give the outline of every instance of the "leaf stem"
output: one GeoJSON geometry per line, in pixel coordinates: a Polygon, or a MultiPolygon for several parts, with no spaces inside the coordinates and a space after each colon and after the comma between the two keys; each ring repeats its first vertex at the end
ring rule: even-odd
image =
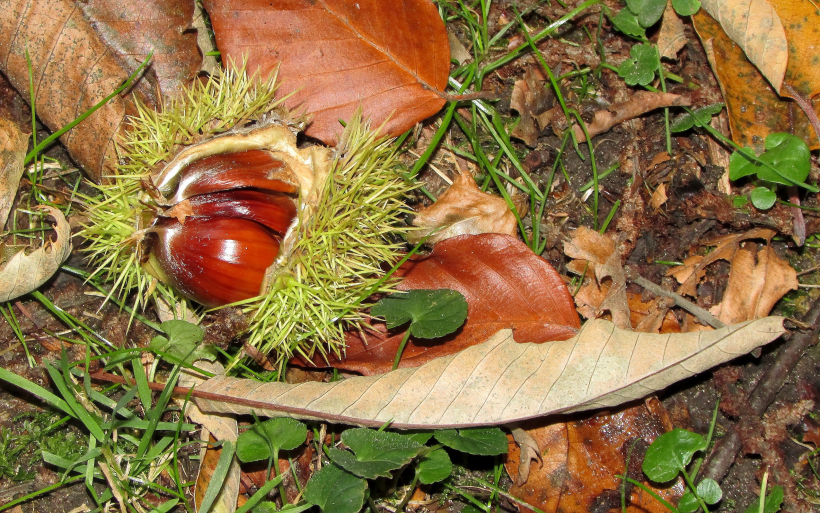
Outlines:
{"type": "Polygon", "coordinates": [[[402,354],[409,339],[410,335],[410,329],[408,328],[398,349],[393,363],[392,370],[397,370],[402,354]]]}

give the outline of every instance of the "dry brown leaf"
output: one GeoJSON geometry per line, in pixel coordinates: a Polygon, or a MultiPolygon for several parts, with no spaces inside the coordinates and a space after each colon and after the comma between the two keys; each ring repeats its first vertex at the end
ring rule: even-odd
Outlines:
{"type": "Polygon", "coordinates": [[[579,312],[587,318],[596,318],[606,311],[610,312],[613,322],[620,328],[631,329],[629,306],[626,294],[626,280],[620,258],[614,241],[609,237],[582,226],[577,229],[572,239],[564,245],[565,254],[574,259],[566,266],[570,271],[581,276],[592,274],[595,278],[584,282],[575,299],[579,312]]]}
{"type": "Polygon", "coordinates": [[[668,199],[666,191],[666,184],[662,182],[656,189],[653,193],[650,199],[650,205],[653,209],[658,210],[668,199]]]}
{"type": "Polygon", "coordinates": [[[663,14],[662,22],[657,41],[657,46],[661,56],[670,59],[677,59],[677,54],[687,41],[684,30],[684,26],[680,17],[674,9],[671,0],[668,0],[667,5],[663,14]]]}
{"type": "Polygon", "coordinates": [[[530,147],[534,147],[538,137],[550,122],[553,114],[551,110],[555,102],[555,96],[545,87],[546,81],[542,74],[534,68],[530,67],[525,71],[524,78],[515,82],[511,96],[510,108],[518,112],[521,120],[512,131],[511,135],[522,140],[530,147]]]}
{"type": "Polygon", "coordinates": [[[463,64],[473,59],[472,55],[459,40],[455,33],[448,31],[448,39],[450,47],[450,55],[451,59],[456,61],[460,64],[463,64]]]}
{"type": "MultiPolygon", "coordinates": [[[[171,0],[140,0],[124,2],[117,0],[87,0],[78,3],[85,17],[91,24],[107,47],[117,55],[129,73],[135,71],[149,52],[154,51],[150,71],[156,78],[158,91],[166,97],[180,92],[198,73],[202,60],[197,45],[197,32],[191,29],[195,2],[171,0]]],[[[161,104],[161,99],[154,97],[154,104],[161,104]]],[[[146,87],[147,92],[153,95],[154,89],[146,87]]]]}
{"type": "Polygon", "coordinates": [[[412,225],[423,229],[409,232],[408,239],[412,244],[416,244],[436,230],[426,241],[430,245],[449,238],[461,235],[475,235],[485,233],[496,233],[517,236],[517,222],[515,216],[503,198],[480,190],[473,177],[466,173],[458,173],[452,183],[433,205],[416,214],[412,225]]]}
{"type": "Polygon", "coordinates": [[[305,133],[331,145],[335,144],[343,127],[338,120],[350,120],[358,108],[386,135],[398,136],[422,120],[438,112],[445,102],[440,93],[446,88],[450,67],[450,54],[447,32],[436,7],[430,0],[355,2],[347,0],[206,0],[204,4],[212,22],[217,44],[226,63],[229,58],[239,63],[246,54],[249,71],[259,70],[265,77],[279,66],[280,93],[283,97],[292,93],[284,102],[291,111],[305,108],[312,121],[305,133]]]}
{"type": "Polygon", "coordinates": [[[665,298],[657,298],[653,299],[648,302],[643,301],[640,294],[628,293],[629,304],[633,329],[638,332],[667,334],[668,333],[680,333],[682,330],[679,321],[675,315],[666,304],[665,298]]]}
{"type": "Polygon", "coordinates": [[[750,351],[779,337],[784,331],[781,317],[769,317],[708,332],[662,335],[637,333],[616,328],[611,322],[596,320],[587,322],[576,337],[569,340],[536,344],[515,342],[511,330],[502,330],[485,342],[451,356],[436,359],[420,367],[401,369],[377,376],[356,377],[329,383],[314,382],[298,384],[268,383],[222,376],[211,378],[198,387],[200,395],[193,398],[202,411],[307,418],[367,426],[379,426],[390,420],[393,428],[439,428],[506,424],[556,413],[606,408],[639,398],[750,351]]]}
{"type": "Polygon", "coordinates": [[[45,242],[43,246],[30,253],[22,250],[11,257],[0,270],[0,302],[5,302],[35,290],[52,276],[71,252],[70,227],[62,212],[55,208],[43,205],[37,208],[48,212],[57,222],[55,229],[57,236],[57,240],[45,242]]]}
{"type": "Polygon", "coordinates": [[[776,91],[780,91],[786,71],[789,57],[788,42],[783,24],[776,10],[768,0],[703,0],[702,6],[723,28],[726,33],[744,52],[748,58],[770,82],[776,91]]]}
{"type": "MultiPolygon", "coordinates": [[[[605,109],[596,112],[591,123],[587,125],[587,132],[591,138],[605,132],[621,122],[634,118],[658,108],[674,106],[691,106],[691,98],[669,93],[638,91],[628,101],[612,105],[605,109]]],[[[586,141],[586,136],[580,126],[574,125],[573,130],[580,143],[586,141]]]]}
{"type": "MultiPolygon", "coordinates": [[[[52,130],[60,129],[107,96],[128,78],[128,74],[105,47],[94,30],[83,17],[76,3],[68,0],[10,0],[0,11],[0,69],[14,86],[31,103],[26,50],[30,54],[37,116],[52,130]]],[[[133,106],[130,95],[114,98],[77,126],[62,136],[61,140],[71,155],[95,181],[112,172],[117,161],[115,141],[126,115],[133,106]]]]}
{"type": "MultiPolygon", "coordinates": [[[[658,418],[666,413],[662,408],[659,414],[641,404],[617,412],[605,413],[579,421],[549,424],[543,421],[534,421],[523,424],[536,445],[535,450],[543,454],[543,464],[534,466],[527,480],[520,484],[518,479],[508,492],[546,513],[588,513],[592,511],[620,511],[622,482],[616,475],[622,475],[627,464],[628,477],[641,481],[653,491],[674,504],[683,493],[684,487],[680,481],[669,487],[657,488],[647,481],[641,467],[644,451],[658,436],[667,431],[668,418],[658,418]]],[[[660,513],[668,511],[663,505],[638,487],[630,487],[627,496],[627,512],[632,513],[660,513]]],[[[513,477],[520,475],[522,467],[516,463],[520,458],[520,448],[510,443],[506,466],[508,473],[513,477]]],[[[522,507],[521,512],[531,512],[530,508],[522,507]]]]}
{"type": "Polygon", "coordinates": [[[28,144],[27,136],[21,132],[17,124],[8,119],[0,118],[0,232],[3,230],[18,190],[19,183],[24,170],[24,160],[28,144]]]}

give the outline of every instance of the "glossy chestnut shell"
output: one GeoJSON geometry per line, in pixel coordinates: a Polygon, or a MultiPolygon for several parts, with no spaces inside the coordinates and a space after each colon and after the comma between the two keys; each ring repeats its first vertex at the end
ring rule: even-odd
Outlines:
{"type": "Polygon", "coordinates": [[[278,255],[282,241],[298,213],[293,196],[299,191],[295,180],[288,180],[287,164],[265,149],[208,155],[181,168],[175,190],[164,202],[171,206],[156,217],[150,229],[151,237],[148,268],[163,281],[172,286],[183,295],[208,307],[217,307],[261,295],[267,272],[278,255]]]}

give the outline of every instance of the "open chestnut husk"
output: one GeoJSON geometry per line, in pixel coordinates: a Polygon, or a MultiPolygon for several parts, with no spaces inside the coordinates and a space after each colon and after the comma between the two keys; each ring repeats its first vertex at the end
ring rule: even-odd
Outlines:
{"type": "Polygon", "coordinates": [[[99,195],[86,198],[88,222],[81,234],[87,241],[86,249],[97,267],[92,276],[113,282],[113,293],[124,296],[134,290],[137,308],[152,296],[190,300],[209,308],[232,304],[240,306],[251,318],[246,342],[284,362],[296,351],[310,357],[315,351],[339,353],[343,347],[343,329],[364,319],[362,300],[372,293],[391,292],[396,281],[384,278],[384,269],[397,262],[403,249],[403,217],[408,211],[402,199],[412,187],[398,173],[396,156],[392,142],[377,138],[360,118],[349,120],[336,149],[296,142],[304,122],[290,118],[274,100],[274,82],[249,79],[242,69],[231,69],[198,83],[157,113],[141,106],[120,149],[121,159],[117,175],[97,187],[99,195]]]}

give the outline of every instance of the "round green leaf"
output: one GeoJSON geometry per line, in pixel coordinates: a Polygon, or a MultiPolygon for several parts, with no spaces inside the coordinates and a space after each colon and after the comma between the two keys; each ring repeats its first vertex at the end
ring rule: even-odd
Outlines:
{"type": "Polygon", "coordinates": [[[641,26],[647,28],[655,24],[662,16],[666,6],[666,0],[625,0],[630,11],[636,15],[641,26]]]}
{"type": "Polygon", "coordinates": [[[378,477],[389,477],[391,471],[402,467],[410,462],[425,447],[410,436],[392,432],[361,428],[347,429],[341,437],[343,443],[354,452],[330,448],[328,454],[332,461],[346,470],[358,476],[373,480],[378,477]]]}
{"type": "Polygon", "coordinates": [[[236,455],[242,462],[250,462],[268,459],[272,454],[271,449],[282,450],[292,450],[305,443],[307,432],[306,426],[297,420],[285,417],[281,417],[255,424],[238,437],[236,455]]]}
{"type": "Polygon", "coordinates": [[[628,8],[623,8],[618,14],[611,18],[611,20],[616,29],[628,35],[640,38],[645,37],[645,29],[639,24],[637,16],[631,12],[628,8]]]}
{"type": "Polygon", "coordinates": [[[495,455],[507,453],[508,447],[508,441],[506,436],[499,428],[475,428],[471,429],[451,430],[443,430],[435,431],[434,436],[440,443],[459,451],[474,455],[495,455]]]}
{"type": "Polygon", "coordinates": [[[393,328],[411,322],[409,330],[413,336],[427,339],[445,336],[455,331],[463,324],[467,317],[468,307],[466,300],[460,292],[447,289],[432,290],[419,289],[406,292],[396,293],[382,299],[370,309],[372,315],[382,317],[386,320],[388,327],[393,328]]]}
{"type": "Polygon", "coordinates": [[[452,463],[446,451],[442,449],[438,449],[429,453],[420,459],[418,469],[419,481],[424,484],[430,484],[444,480],[450,476],[453,468],[452,463]]]}
{"type": "Polygon", "coordinates": [[[694,513],[700,508],[700,504],[695,495],[691,491],[687,491],[681,498],[678,504],[677,508],[680,513],[694,513]]]}
{"type": "Polygon", "coordinates": [[[701,4],[700,0],[672,0],[672,4],[674,9],[679,15],[684,16],[690,16],[696,13],[700,8],[701,4]]]}
{"type": "Polygon", "coordinates": [[[757,187],[751,191],[750,196],[753,205],[760,210],[766,210],[771,208],[776,201],[777,197],[775,192],[766,187],[757,187]]]}
{"type": "Polygon", "coordinates": [[[333,464],[322,466],[322,469],[312,476],[305,489],[305,500],[310,503],[319,506],[323,512],[334,513],[357,513],[363,506],[365,499],[365,493],[367,486],[367,481],[348,472],[333,464]]]}
{"type": "Polygon", "coordinates": [[[710,478],[704,478],[697,486],[697,493],[707,504],[712,505],[720,501],[722,497],[722,491],[718,483],[714,480],[710,478]]]}
{"type": "Polygon", "coordinates": [[[706,441],[701,435],[682,429],[675,429],[658,437],[647,450],[643,463],[643,472],[654,482],[666,482],[675,478],[681,470],[687,466],[695,452],[706,450],[706,441]]]}
{"type": "Polygon", "coordinates": [[[639,44],[633,46],[630,51],[630,58],[623,62],[618,70],[619,76],[623,77],[627,84],[631,86],[638,85],[648,85],[655,77],[655,72],[657,68],[657,56],[655,46],[648,44],[639,44]]]}

